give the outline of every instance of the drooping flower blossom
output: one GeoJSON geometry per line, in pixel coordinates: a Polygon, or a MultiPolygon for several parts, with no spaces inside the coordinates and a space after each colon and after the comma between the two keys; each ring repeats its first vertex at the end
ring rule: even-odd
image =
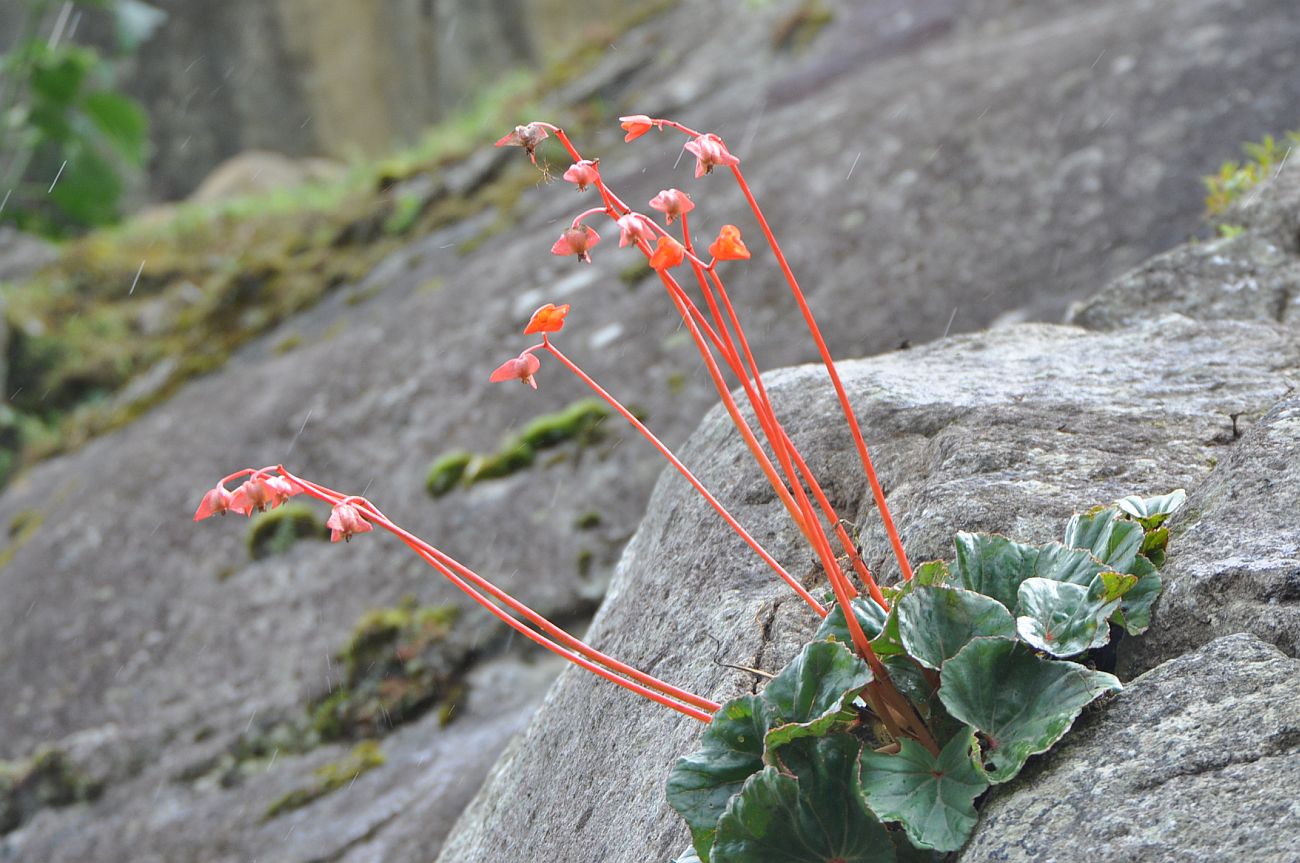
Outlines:
{"type": "Polygon", "coordinates": [[[675,218],[693,210],[695,206],[689,195],[674,188],[660,191],[649,203],[650,207],[665,214],[667,224],[671,224],[675,218]]]}
{"type": "Polygon", "coordinates": [[[649,116],[642,114],[619,117],[620,125],[626,131],[625,142],[629,142],[643,135],[656,125],[649,116]]]}
{"type": "Polygon", "coordinates": [[[535,355],[526,352],[517,357],[510,359],[497,368],[490,376],[489,382],[501,382],[516,379],[537,390],[537,384],[533,375],[540,369],[540,361],[535,355]]]}
{"type": "Polygon", "coordinates": [[[639,213],[629,213],[616,220],[620,231],[620,249],[630,243],[635,245],[638,241],[642,241],[649,245],[654,243],[656,235],[654,230],[646,216],[639,213]]]}
{"type": "Polygon", "coordinates": [[[740,231],[735,225],[724,225],[720,230],[718,237],[708,248],[709,254],[719,261],[726,260],[746,260],[752,256],[741,238],[740,231]]]}
{"type": "Polygon", "coordinates": [[[674,239],[666,236],[660,236],[657,241],[655,250],[648,262],[650,267],[655,270],[660,271],[680,265],[684,258],[684,247],[674,239]]]}
{"type": "Polygon", "coordinates": [[[277,494],[267,483],[266,478],[255,474],[238,487],[233,493],[229,509],[241,512],[248,517],[253,511],[263,512],[277,505],[277,494]]]}
{"type": "Polygon", "coordinates": [[[577,184],[579,191],[585,191],[587,186],[598,181],[599,177],[599,160],[584,160],[575,163],[567,169],[563,175],[563,180],[577,184]]]}
{"type": "Polygon", "coordinates": [[[534,312],[529,322],[523,331],[524,334],[551,333],[560,331],[564,324],[564,319],[570,309],[570,305],[566,304],[558,306],[548,302],[534,312]]]}
{"type": "Polygon", "coordinates": [[[698,178],[710,172],[716,167],[729,167],[739,164],[739,159],[730,153],[720,137],[712,133],[704,133],[684,145],[685,149],[695,155],[696,159],[695,177],[698,178]]]}
{"type": "Polygon", "coordinates": [[[564,256],[576,255],[579,261],[590,263],[589,250],[599,242],[599,235],[595,230],[584,224],[572,226],[564,231],[561,236],[553,245],[551,249],[552,254],[564,256]]]}
{"type": "Polygon", "coordinates": [[[549,134],[546,128],[536,123],[516,126],[512,132],[498,140],[495,144],[496,147],[509,146],[519,146],[525,149],[534,165],[536,164],[535,149],[549,134]]]}
{"type": "Polygon", "coordinates": [[[342,502],[333,507],[331,514],[326,523],[326,527],[331,530],[331,542],[337,542],[341,540],[349,541],[352,535],[372,531],[373,527],[365,518],[358,507],[350,503],[342,502]]]}
{"type": "Polygon", "coordinates": [[[193,521],[198,521],[219,514],[223,515],[232,508],[234,495],[225,488],[224,484],[219,484],[204,495],[195,513],[193,521]]]}
{"type": "Polygon", "coordinates": [[[265,480],[266,484],[272,495],[272,507],[282,505],[291,497],[301,492],[301,488],[283,476],[272,476],[265,480]]]}

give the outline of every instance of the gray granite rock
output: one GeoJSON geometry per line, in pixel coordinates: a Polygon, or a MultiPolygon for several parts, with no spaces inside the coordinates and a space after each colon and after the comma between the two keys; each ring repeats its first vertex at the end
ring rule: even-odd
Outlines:
{"type": "Polygon", "coordinates": [[[1300,800],[1295,793],[1300,778],[1300,662],[1252,636],[1241,634],[1217,638],[1198,650],[1171,660],[1132,681],[1122,692],[1085,712],[1069,735],[1048,754],[1030,764],[1017,780],[997,789],[983,810],[975,836],[959,857],[961,863],[1053,863],[1085,859],[1099,863],[1199,863],[1206,860],[1237,860],[1258,863],[1290,863],[1300,858],[1300,800]]]}
{"type": "MultiPolygon", "coordinates": [[[[410,242],[363,280],[282,326],[129,427],[30,470],[0,495],[0,527],[9,527],[0,574],[0,758],[21,758],[47,742],[67,746],[111,780],[98,804],[47,811],[3,840],[17,860],[205,859],[245,859],[278,835],[275,855],[294,860],[294,837],[317,836],[311,855],[426,860],[488,758],[442,787],[394,749],[389,764],[301,814],[291,837],[258,824],[259,809],[337,751],[286,759],[237,794],[172,780],[240,735],[251,718],[301,706],[361,612],[413,593],[428,603],[457,601],[454,591],[389,542],[301,543],[286,555],[250,561],[242,521],[189,524],[198,496],[231,469],[281,460],[322,481],[359,492],[536,607],[581,628],[643,510],[661,463],[621,429],[595,448],[570,448],[522,473],[431,501],[422,488],[428,462],[449,449],[491,450],[526,421],[586,395],[548,362],[539,392],[484,384],[492,367],[520,349],[519,324],[544,301],[574,303],[563,347],[647,415],[661,437],[679,444],[715,399],[654,284],[620,279],[632,259],[606,240],[590,267],[547,255],[557,227],[591,200],[552,184],[523,194],[513,227],[466,255],[457,248],[497,225],[495,213],[410,242]],[[423,788],[415,800],[393,790],[407,782],[423,788]],[[591,510],[602,516],[597,529],[577,527],[591,510]],[[373,801],[403,800],[395,815],[373,801]]],[[[1003,315],[1046,316],[1200,228],[1199,175],[1261,130],[1293,123],[1300,81],[1285,70],[1298,45],[1290,0],[1074,3],[843,1],[806,52],[775,38],[794,7],[776,2],[737,16],[733,4],[692,0],[620,39],[582,90],[625,112],[670,113],[728,136],[784,242],[838,357],[861,355],[977,328],[1003,315]]],[[[1071,510],[1119,495],[1194,486],[1232,443],[1232,413],[1244,429],[1287,391],[1297,359],[1291,331],[1279,321],[1199,322],[1153,310],[1141,328],[1107,335],[1036,325],[890,355],[856,368],[853,385],[914,555],[943,555],[955,528],[1002,529],[1034,540],[1056,535],[1071,510]]],[[[623,564],[624,577],[595,634],[605,645],[720,697],[749,687],[752,680],[711,660],[776,668],[811,623],[698,507],[667,496],[623,564]],[[692,591],[730,616],[710,641],[686,604],[692,591]],[[657,566],[674,579],[643,584],[657,566]]],[[[550,696],[548,712],[502,769],[540,776],[529,757],[564,760],[568,813],[551,809],[549,779],[517,792],[530,808],[499,817],[520,833],[514,856],[549,860],[550,850],[622,840],[625,853],[676,852],[681,830],[662,808],[662,776],[697,730],[572,676],[550,696]]],[[[655,134],[625,147],[614,125],[580,144],[630,202],[676,183],[696,195],[699,232],[732,220],[756,238],[735,190],[718,174],[695,182],[675,139],[655,134]]],[[[790,426],[810,443],[840,509],[861,523],[871,565],[891,571],[846,442],[809,371],[787,373],[790,426]]],[[[811,579],[811,566],[740,454],[712,423],[689,451],[762,539],[811,579]]],[[[732,281],[765,368],[812,359],[767,252],[751,239],[756,259],[732,281]]],[[[488,814],[497,805],[486,795],[456,841],[491,857],[488,814]]],[[[468,610],[454,637],[497,649],[500,627],[468,610]]],[[[401,733],[398,746],[457,747],[427,720],[401,733]]],[[[494,728],[506,736],[524,720],[524,706],[494,728]]]]}
{"type": "Polygon", "coordinates": [[[1171,524],[1171,542],[1175,550],[1162,574],[1166,585],[1156,609],[1158,624],[1141,638],[1123,645],[1120,656],[1130,674],[1194,649],[1214,637],[1247,630],[1294,656],[1300,654],[1300,488],[1300,395],[1291,394],[1272,407],[1225,455],[1208,479],[1190,492],[1187,504],[1171,524]]]}
{"type": "MultiPolygon", "coordinates": [[[[1261,411],[1288,391],[1288,377],[1300,370],[1300,337],[1275,323],[1201,323],[1173,315],[1117,333],[1092,333],[1069,327],[1026,324],[842,365],[845,382],[871,442],[906,546],[916,560],[950,555],[952,534],[957,529],[997,531],[1038,543],[1058,536],[1069,514],[1129,493],[1154,494],[1204,481],[1230,444],[1228,413],[1261,411]]],[[[503,758],[449,840],[441,860],[451,863],[519,858],[623,861],[666,860],[686,843],[685,827],[663,800],[663,782],[674,759],[689,750],[700,726],[567,669],[519,743],[503,758]]],[[[717,522],[679,477],[665,473],[590,633],[601,648],[718,701],[752,690],[756,678],[720,663],[777,671],[810,633],[814,617],[717,522]]],[[[823,372],[812,366],[772,374],[770,384],[778,411],[816,473],[829,478],[831,499],[863,525],[873,524],[849,439],[837,421],[823,372]]],[[[810,559],[754,468],[724,418],[715,410],[691,439],[684,456],[752,531],[811,584],[818,583],[810,559]]],[[[887,544],[878,528],[862,531],[867,564],[889,576],[887,544]]]]}

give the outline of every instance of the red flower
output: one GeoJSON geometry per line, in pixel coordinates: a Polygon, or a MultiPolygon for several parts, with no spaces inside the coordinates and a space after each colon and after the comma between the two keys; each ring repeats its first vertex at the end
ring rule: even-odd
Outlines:
{"type": "Polygon", "coordinates": [[[202,499],[194,515],[194,521],[201,520],[217,514],[223,515],[233,507],[233,494],[226,489],[223,484],[219,484],[207,492],[202,499]]]}
{"type": "Polygon", "coordinates": [[[344,502],[335,505],[325,526],[331,530],[331,542],[336,542],[340,540],[349,541],[352,535],[372,531],[373,527],[365,518],[359,508],[352,504],[344,502]]]}
{"type": "Polygon", "coordinates": [[[639,241],[644,241],[648,246],[655,241],[655,232],[648,220],[644,215],[637,213],[629,213],[616,220],[620,231],[620,249],[630,243],[635,244],[639,241]]]}
{"type": "Polygon", "coordinates": [[[694,205],[689,195],[675,188],[660,191],[649,203],[650,207],[664,213],[666,217],[666,223],[671,224],[674,219],[694,209],[694,205]]]}
{"type": "Polygon", "coordinates": [[[684,247],[671,237],[660,236],[657,241],[655,250],[649,260],[649,265],[653,270],[661,271],[678,265],[684,260],[684,247]]]}
{"type": "Polygon", "coordinates": [[[540,369],[540,361],[533,354],[525,352],[518,357],[508,360],[496,369],[490,376],[489,382],[500,382],[517,379],[537,390],[537,384],[533,376],[540,369]]]}
{"type": "Polygon", "coordinates": [[[656,124],[651,118],[643,114],[619,117],[621,127],[626,131],[625,142],[629,142],[645,134],[656,124]]]}
{"type": "Polygon", "coordinates": [[[714,243],[710,245],[708,251],[716,260],[745,260],[751,257],[750,253],[741,238],[739,229],[733,225],[723,225],[714,243]]]}
{"type": "Polygon", "coordinates": [[[564,256],[571,255],[576,255],[580,261],[590,263],[589,250],[599,242],[599,236],[595,230],[583,224],[573,226],[565,230],[560,237],[553,245],[551,249],[552,254],[564,256]]]}
{"type": "Polygon", "coordinates": [[[258,475],[253,475],[232,493],[229,509],[241,512],[248,517],[254,510],[261,512],[276,506],[278,493],[268,485],[267,480],[258,475]]]}
{"type": "Polygon", "coordinates": [[[535,165],[535,149],[549,134],[546,128],[535,123],[525,125],[516,126],[512,132],[498,140],[495,144],[496,147],[509,146],[520,146],[524,148],[535,165]]]}
{"type": "Polygon", "coordinates": [[[272,507],[281,505],[294,495],[300,493],[302,489],[283,476],[272,476],[265,481],[272,494],[272,507]]]}
{"type": "Polygon", "coordinates": [[[599,159],[594,160],[581,160],[568,168],[563,175],[564,180],[577,184],[580,191],[585,191],[589,184],[596,183],[599,179],[599,173],[598,169],[599,159]]]}
{"type": "Polygon", "coordinates": [[[547,333],[559,332],[564,324],[564,319],[570,309],[570,305],[566,304],[558,307],[551,303],[547,303],[535,311],[522,334],[547,333]]]}
{"type": "Polygon", "coordinates": [[[739,159],[730,153],[720,137],[712,133],[705,133],[685,144],[684,148],[697,157],[695,177],[698,178],[712,171],[715,166],[729,167],[739,164],[739,159]]]}

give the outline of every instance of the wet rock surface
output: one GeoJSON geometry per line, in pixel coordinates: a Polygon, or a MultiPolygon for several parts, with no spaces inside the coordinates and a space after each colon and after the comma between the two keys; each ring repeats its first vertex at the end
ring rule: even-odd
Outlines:
{"type": "Polygon", "coordinates": [[[1296,831],[1297,801],[1289,792],[1300,780],[1300,661],[1247,634],[1217,638],[1199,649],[1172,659],[1132,681],[1125,690],[1084,713],[1066,739],[1009,785],[996,790],[984,809],[976,836],[960,855],[962,863],[1040,861],[1070,858],[1086,847],[1086,859],[1111,863],[1140,860],[1179,863],[1212,859],[1234,859],[1283,863],[1300,857],[1300,831],[1296,831]]]}
{"type": "MultiPolygon", "coordinates": [[[[505,740],[523,725],[543,686],[487,616],[466,606],[453,636],[491,660],[519,664],[530,683],[499,690],[471,674],[468,711],[442,730],[432,715],[383,738],[386,763],[311,805],[263,823],[265,808],[347,753],[341,745],[285,756],[232,790],[183,779],[264,717],[298,707],[328,680],[332,658],[361,614],[413,594],[425,605],[460,601],[400,547],[368,536],[340,548],[312,541],[254,562],[242,519],[189,524],[199,496],[229,470],[279,461],[322,483],[371,496],[389,514],[544,612],[580,629],[622,553],[621,573],[592,633],[603,648],[718,699],[750,688],[755,679],[714,662],[779,668],[812,622],[672,478],[662,479],[649,517],[630,546],[661,463],[621,428],[594,445],[564,444],[526,470],[431,500],[424,489],[428,464],[450,450],[489,452],[539,414],[558,411],[588,394],[553,363],[543,365],[540,391],[485,384],[491,369],[525,345],[517,330],[542,302],[573,302],[563,349],[645,414],[658,434],[680,444],[715,398],[653,281],[623,276],[633,259],[604,244],[589,267],[546,255],[556,232],[591,199],[553,185],[524,193],[513,228],[462,254],[488,227],[480,218],[412,241],[350,289],[336,292],[126,428],[29,470],[1,494],[0,757],[14,760],[55,744],[106,786],[96,803],[45,809],[0,840],[0,856],[18,860],[428,860],[505,740]],[[492,692],[518,692],[503,715],[492,708],[492,692]]],[[[838,356],[858,356],[984,326],[998,317],[1055,317],[1071,301],[1199,229],[1201,175],[1262,129],[1293,124],[1300,83],[1286,74],[1297,44],[1290,3],[965,3],[835,4],[835,18],[802,50],[780,35],[791,6],[726,17],[724,4],[688,2],[623,38],[582,87],[625,112],[671,113],[728,137],[783,241],[838,356]]],[[[1298,377],[1294,317],[1270,315],[1268,300],[1225,315],[1217,298],[1206,313],[1160,302],[1110,334],[1040,324],[966,336],[844,367],[913,555],[943,556],[955,529],[1000,529],[1030,541],[1055,536],[1069,512],[1125,494],[1196,488],[1220,469],[1298,377]]],[[[567,673],[459,828],[446,859],[646,858],[680,851],[684,833],[661,799],[667,768],[699,730],[595,682],[567,673]]],[[[785,418],[842,511],[859,521],[871,566],[891,570],[850,450],[815,368],[774,374],[785,418]]],[[[700,236],[731,220],[757,239],[736,191],[719,173],[696,183],[675,139],[653,134],[624,148],[614,128],[584,147],[629,202],[675,184],[695,194],[700,236]]],[[[692,439],[683,456],[795,574],[815,579],[810,561],[716,416],[692,439]]],[[[754,240],[755,260],[730,280],[765,368],[812,360],[768,253],[754,240]]],[[[1243,220],[1240,254],[1260,267],[1294,265],[1284,229],[1243,220]]]]}

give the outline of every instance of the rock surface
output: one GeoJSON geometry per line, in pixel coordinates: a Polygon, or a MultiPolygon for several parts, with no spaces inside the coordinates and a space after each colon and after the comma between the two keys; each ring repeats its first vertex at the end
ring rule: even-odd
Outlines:
{"type": "MultiPolygon", "coordinates": [[[[951,536],[956,529],[995,531],[1036,543],[1058,537],[1068,514],[1128,494],[1158,494],[1176,487],[1198,488],[1231,445],[1229,412],[1259,413],[1288,391],[1288,377],[1300,371],[1300,334],[1270,322],[1202,323],[1171,315],[1118,333],[1092,333],[1066,326],[1022,325],[842,365],[841,370],[882,472],[905,545],[916,560],[951,556],[951,536]]],[[[662,784],[674,759],[691,748],[699,726],[566,670],[517,746],[504,758],[453,834],[441,859],[448,863],[516,858],[638,861],[669,858],[686,844],[685,827],[663,800],[662,784]]],[[[741,693],[755,680],[720,663],[777,671],[811,630],[813,617],[712,518],[680,478],[665,473],[590,633],[601,648],[719,702],[741,693]]],[[[863,497],[850,441],[833,419],[829,389],[819,368],[802,367],[773,374],[769,386],[783,420],[818,475],[834,478],[831,497],[842,512],[859,512],[863,497]]],[[[757,470],[737,470],[746,454],[717,411],[691,439],[685,456],[760,540],[774,538],[783,560],[802,560],[780,507],[764,491],[757,470]]],[[[878,529],[862,532],[867,564],[888,575],[887,545],[878,529]]],[[[1186,551],[1175,542],[1169,566],[1186,551]]],[[[861,512],[857,523],[872,523],[870,512],[861,512]]]]}
{"type": "MultiPolygon", "coordinates": [[[[542,302],[573,302],[564,349],[647,414],[663,438],[678,444],[715,399],[651,281],[619,278],[632,260],[606,242],[590,267],[546,255],[557,225],[590,201],[553,185],[523,194],[514,227],[468,255],[456,248],[485,234],[482,218],[419,239],[127,428],[32,469],[0,495],[0,527],[9,527],[0,572],[0,758],[22,758],[46,743],[65,747],[109,783],[97,804],[46,811],[0,841],[0,855],[19,860],[247,859],[272,847],[277,858],[427,860],[496,747],[525,719],[526,698],[469,759],[469,741],[429,717],[385,740],[389,763],[278,825],[258,821],[265,805],[341,754],[339,747],[288,757],[235,792],[177,778],[231,745],[254,719],[299,707],[322,681],[358,615],[415,593],[424,603],[456,602],[454,592],[390,542],[300,543],[289,553],[251,562],[242,521],[188,522],[199,497],[220,476],[246,465],[283,461],[313,479],[369,495],[387,511],[544,612],[580,628],[640,518],[661,463],[619,428],[595,446],[567,445],[529,470],[431,500],[422,489],[428,462],[453,448],[489,451],[524,422],[587,394],[548,362],[539,392],[484,384],[492,367],[520,349],[519,324],[542,302]],[[421,751],[464,754],[454,783],[422,773],[421,751]]],[[[726,21],[726,52],[713,25],[723,4],[689,2],[627,36],[575,90],[624,111],[679,112],[683,121],[720,130],[733,144],[808,290],[836,356],[862,355],[985,325],[1001,315],[1055,315],[1067,302],[1198,229],[1200,175],[1261,130],[1292,124],[1300,81],[1282,74],[1299,43],[1290,2],[1024,4],[1017,2],[836,4],[836,17],[804,53],[775,38],[791,8],[777,3],[726,21]]],[[[954,529],[1000,529],[1031,540],[1056,536],[1070,511],[1123,494],[1195,487],[1234,448],[1232,414],[1244,431],[1295,383],[1294,319],[1250,319],[1265,303],[1231,321],[1199,321],[1152,308],[1138,326],[1106,334],[1040,325],[963,338],[846,367],[914,556],[944,555],[954,529]]],[[[498,859],[493,823],[519,831],[515,858],[637,859],[680,851],[683,831],[662,805],[662,778],[698,729],[569,674],[457,835],[470,859],[498,859]],[[520,804],[500,802],[511,770],[544,781],[511,787],[520,804]],[[541,755],[561,761],[563,783],[540,768],[541,755]]],[[[754,679],[713,662],[777,668],[812,621],[670,478],[633,546],[594,636],[613,651],[718,698],[750,687],[754,679]],[[718,626],[690,614],[699,605],[720,610],[718,626]]],[[[585,149],[630,202],[676,183],[696,195],[699,231],[733,220],[758,237],[721,174],[695,182],[677,140],[653,134],[624,149],[613,125],[585,149]]],[[[806,445],[842,512],[857,517],[873,567],[890,571],[839,421],[830,419],[816,371],[779,374],[789,427],[806,445]]],[[[685,452],[763,542],[810,579],[813,569],[736,447],[712,421],[685,452]]],[[[751,239],[756,259],[732,283],[765,368],[812,359],[767,252],[751,239]]],[[[506,649],[498,626],[467,610],[453,636],[491,656],[506,649]]],[[[1291,255],[1274,231],[1253,237],[1291,255]]]]}
{"type": "Polygon", "coordinates": [[[960,854],[960,863],[1046,863],[1084,858],[1101,863],[1144,861],[1180,863],[1220,859],[1283,863],[1300,859],[1300,802],[1290,790],[1300,786],[1300,662],[1250,635],[1220,637],[1133,680],[1122,693],[1087,711],[1064,741],[986,803],[975,838],[960,854]]]}

